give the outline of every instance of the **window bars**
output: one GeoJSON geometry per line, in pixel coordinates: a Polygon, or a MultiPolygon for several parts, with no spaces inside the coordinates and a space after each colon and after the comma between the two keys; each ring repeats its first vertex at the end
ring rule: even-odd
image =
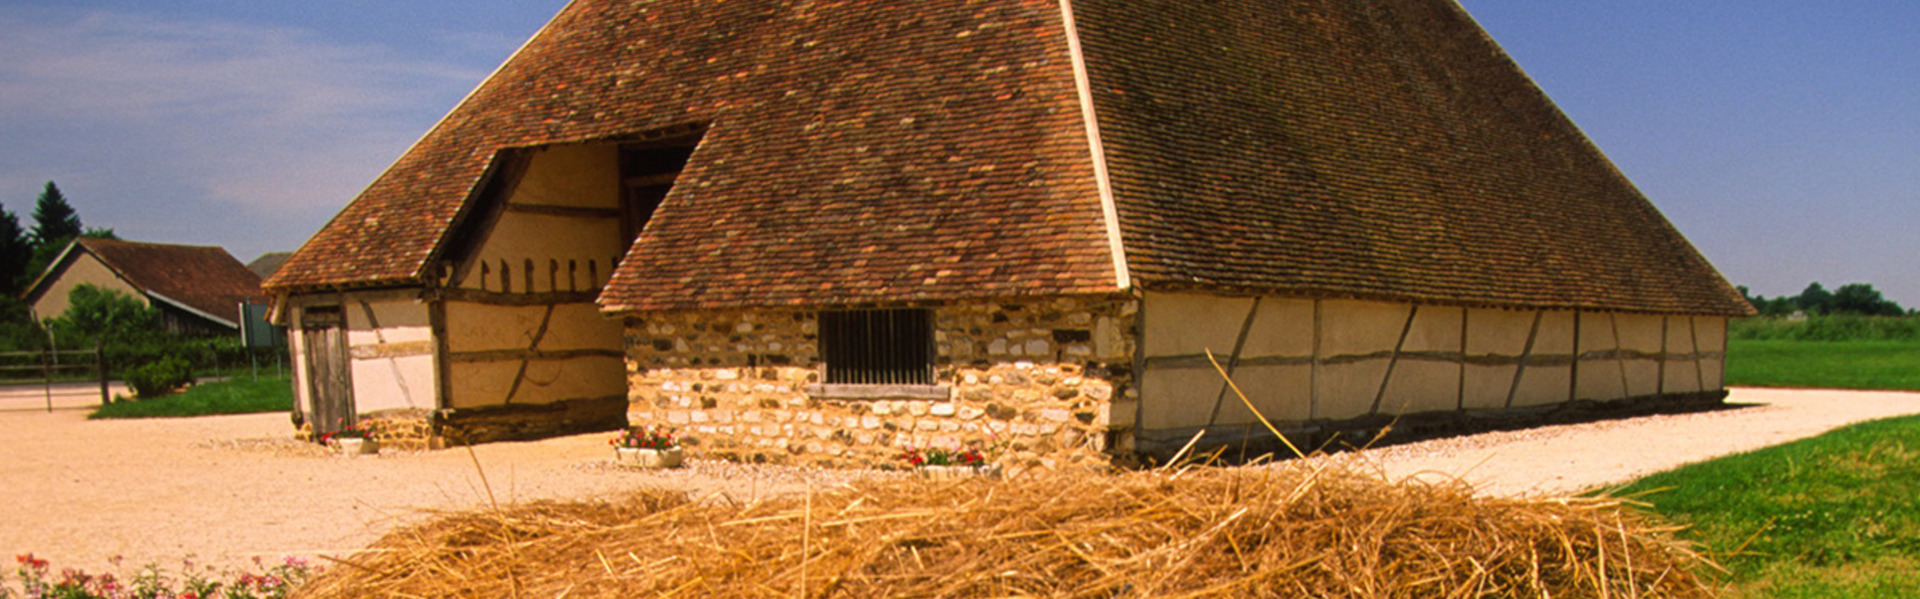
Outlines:
{"type": "Polygon", "coordinates": [[[821,347],[826,367],[826,384],[905,385],[933,385],[933,327],[931,309],[882,309],[822,312],[819,318],[821,347]]]}

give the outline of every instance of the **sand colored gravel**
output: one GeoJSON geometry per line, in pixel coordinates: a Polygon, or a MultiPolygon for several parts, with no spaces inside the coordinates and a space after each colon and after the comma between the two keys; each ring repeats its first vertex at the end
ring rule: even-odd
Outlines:
{"type": "MultiPolygon", "coordinates": [[[[397,522],[418,517],[426,510],[485,506],[489,486],[500,503],[549,498],[593,498],[651,485],[746,500],[885,473],[827,472],[701,462],[688,469],[662,473],[627,471],[608,466],[607,435],[585,435],[537,442],[488,444],[472,451],[392,452],[346,459],[288,439],[291,429],[284,413],[175,420],[87,421],[84,410],[64,409],[53,412],[0,409],[0,552],[34,552],[61,567],[100,569],[116,554],[132,564],[152,562],[171,566],[189,554],[208,564],[239,567],[257,556],[340,554],[364,547],[397,522]]],[[[1739,390],[1730,401],[1750,407],[1706,413],[1650,417],[1463,437],[1374,450],[1337,459],[1368,459],[1393,478],[1436,472],[1463,477],[1490,493],[1555,493],[1617,482],[1672,466],[1809,436],[1852,422],[1920,412],[1920,393],[1739,390]]]]}

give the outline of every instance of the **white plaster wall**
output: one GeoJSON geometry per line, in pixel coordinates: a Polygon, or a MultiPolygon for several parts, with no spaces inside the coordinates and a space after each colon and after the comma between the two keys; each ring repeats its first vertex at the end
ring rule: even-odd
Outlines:
{"type": "Polygon", "coordinates": [[[355,408],[361,414],[396,409],[435,409],[435,364],[432,352],[432,338],[427,304],[419,301],[363,301],[350,297],[343,307],[347,318],[355,408]]]}

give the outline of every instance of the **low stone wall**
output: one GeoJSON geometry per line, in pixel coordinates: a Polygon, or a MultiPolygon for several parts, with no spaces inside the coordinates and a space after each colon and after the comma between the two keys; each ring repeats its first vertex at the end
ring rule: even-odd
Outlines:
{"type": "Polygon", "coordinates": [[[633,425],[662,424],[679,428],[692,455],[751,462],[791,463],[837,467],[895,467],[904,448],[982,448],[1012,472],[1033,468],[1103,467],[1109,462],[1115,398],[1133,398],[1130,341],[1135,305],[1128,298],[1071,298],[1036,301],[935,306],[936,375],[940,388],[933,396],[860,398],[827,397],[818,386],[823,377],[813,312],[660,313],[629,321],[627,340],[631,391],[628,419],[633,425]]]}
{"type": "Polygon", "coordinates": [[[394,450],[411,451],[428,449],[431,444],[431,428],[429,422],[429,411],[418,409],[397,409],[361,415],[359,425],[369,431],[379,442],[383,450],[394,450]]]}

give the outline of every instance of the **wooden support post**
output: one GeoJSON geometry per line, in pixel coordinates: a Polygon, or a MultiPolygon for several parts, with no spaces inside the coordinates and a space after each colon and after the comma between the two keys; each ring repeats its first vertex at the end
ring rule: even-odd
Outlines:
{"type": "Polygon", "coordinates": [[[1419,305],[1415,304],[1410,306],[1409,314],[1392,354],[1370,410],[1370,414],[1378,415],[1385,395],[1391,380],[1391,377],[1403,350],[1405,344],[1418,313],[1419,305]]]}
{"type": "Polygon", "coordinates": [[[1460,332],[1460,348],[1459,375],[1456,402],[1456,409],[1464,411],[1464,404],[1468,359],[1469,314],[1472,308],[1460,307],[1462,314],[1460,332]]]}
{"type": "Polygon", "coordinates": [[[1573,324],[1573,333],[1567,402],[1572,402],[1578,399],[1579,368],[1582,356],[1581,345],[1581,313],[1577,310],[1572,312],[1573,324]]]}
{"type": "Polygon", "coordinates": [[[1524,345],[1522,354],[1515,372],[1505,404],[1505,408],[1511,408],[1514,402],[1521,381],[1532,353],[1540,326],[1544,311],[1536,311],[1527,340],[1524,345]]]}
{"type": "Polygon", "coordinates": [[[1622,388],[1621,399],[1632,397],[1631,389],[1627,369],[1627,353],[1620,336],[1617,319],[1617,313],[1608,312],[1615,346],[1616,359],[1620,373],[1622,388]]]}
{"type": "Polygon", "coordinates": [[[1261,300],[1261,296],[1255,296],[1249,311],[1243,323],[1228,361],[1224,368],[1228,380],[1223,380],[1206,426],[1209,428],[1215,424],[1225,398],[1230,389],[1229,382],[1238,364],[1246,342],[1259,310],[1261,300]]]}
{"type": "Polygon", "coordinates": [[[103,406],[112,403],[109,387],[108,370],[104,352],[104,341],[97,341],[95,351],[96,366],[100,384],[100,389],[103,406]]]}
{"type": "Polygon", "coordinates": [[[1323,319],[1323,300],[1317,298],[1314,301],[1313,316],[1312,353],[1310,371],[1310,396],[1309,419],[1315,419],[1319,416],[1320,392],[1320,374],[1322,359],[1323,319]]]}

